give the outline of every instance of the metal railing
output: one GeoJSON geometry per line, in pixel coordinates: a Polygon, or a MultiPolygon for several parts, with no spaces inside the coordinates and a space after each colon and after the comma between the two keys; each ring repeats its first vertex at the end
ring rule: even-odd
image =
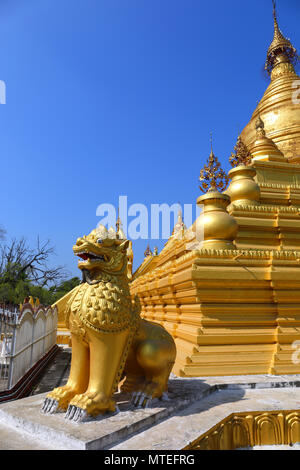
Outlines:
{"type": "Polygon", "coordinates": [[[33,366],[56,344],[57,320],[57,309],[45,308],[41,306],[34,308],[29,304],[25,304],[21,311],[17,309],[3,306],[0,309],[0,391],[6,390],[10,390],[26,373],[33,366]]]}

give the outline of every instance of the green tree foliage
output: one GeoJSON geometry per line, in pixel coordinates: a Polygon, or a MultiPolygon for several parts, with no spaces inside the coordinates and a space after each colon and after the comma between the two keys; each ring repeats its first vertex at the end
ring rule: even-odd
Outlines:
{"type": "Polygon", "coordinates": [[[52,303],[56,302],[58,300],[69,292],[74,288],[79,285],[81,281],[78,277],[73,277],[73,278],[66,280],[62,282],[56,287],[51,287],[49,290],[52,296],[52,303]]]}

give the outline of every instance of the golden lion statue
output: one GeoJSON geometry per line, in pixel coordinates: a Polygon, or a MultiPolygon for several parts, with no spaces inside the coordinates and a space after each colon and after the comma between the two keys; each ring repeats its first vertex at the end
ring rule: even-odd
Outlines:
{"type": "Polygon", "coordinates": [[[122,391],[133,392],[132,406],[147,407],[152,398],[163,397],[167,389],[168,379],[176,357],[176,348],[172,337],[160,325],[141,319],[138,297],[132,302],[129,289],[127,259],[127,252],[129,241],[119,236],[113,229],[107,230],[104,226],[100,226],[88,235],[78,239],[73,248],[74,254],[79,257],[78,267],[82,270],[83,279],[81,284],[70,292],[65,309],[66,323],[71,332],[72,346],[72,353],[70,374],[66,385],[56,388],[47,395],[41,410],[46,413],[53,413],[60,409],[67,410],[66,418],[81,422],[88,416],[94,416],[109,411],[117,411],[113,396],[122,380],[122,391]]]}

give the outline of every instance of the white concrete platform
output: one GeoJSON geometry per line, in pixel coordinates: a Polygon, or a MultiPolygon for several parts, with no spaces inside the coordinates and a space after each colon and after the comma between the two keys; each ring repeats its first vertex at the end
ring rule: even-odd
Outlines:
{"type": "Polygon", "coordinates": [[[130,450],[180,450],[233,412],[300,409],[300,376],[265,376],[241,376],[186,379],[172,377],[169,384],[169,394],[170,400],[166,402],[155,400],[148,409],[132,409],[130,405],[130,396],[118,393],[116,397],[120,410],[119,414],[102,416],[83,423],[76,423],[66,420],[62,411],[53,415],[46,415],[40,412],[45,393],[6,403],[0,405],[0,449],[21,449],[52,450],[56,449],[77,450],[107,449],[130,450]]]}

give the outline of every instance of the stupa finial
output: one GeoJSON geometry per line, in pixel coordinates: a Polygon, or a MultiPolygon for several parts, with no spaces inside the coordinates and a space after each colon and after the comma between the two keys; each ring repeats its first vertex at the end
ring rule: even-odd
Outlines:
{"type": "Polygon", "coordinates": [[[274,25],[276,28],[276,24],[278,28],[277,16],[276,5],[276,0],[272,0],[273,5],[273,9],[274,25]]]}
{"type": "Polygon", "coordinates": [[[126,239],[126,237],[123,231],[122,226],[122,222],[120,218],[119,211],[119,206],[118,209],[118,214],[116,222],[116,238],[119,239],[126,239]]]}
{"type": "Polygon", "coordinates": [[[265,64],[265,68],[270,75],[276,66],[282,63],[288,63],[292,66],[296,65],[299,61],[299,57],[295,48],[292,44],[290,40],[285,37],[281,31],[278,24],[278,18],[276,5],[276,1],[272,0],[273,6],[274,32],[273,40],[268,50],[266,63],[265,64]]]}
{"type": "Polygon", "coordinates": [[[210,132],[210,138],[211,150],[211,154],[213,154],[213,134],[214,133],[210,132]]]}

